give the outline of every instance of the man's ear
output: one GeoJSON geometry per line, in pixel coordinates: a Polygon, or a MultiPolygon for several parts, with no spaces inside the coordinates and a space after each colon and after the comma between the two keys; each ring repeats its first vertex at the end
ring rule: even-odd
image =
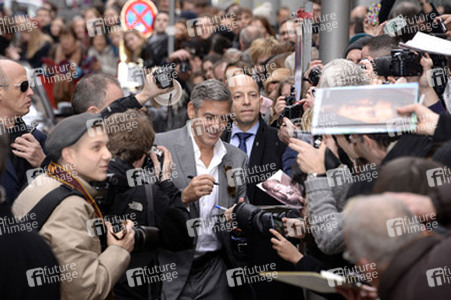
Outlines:
{"type": "Polygon", "coordinates": [[[61,158],[66,162],[70,164],[75,164],[75,152],[73,148],[71,147],[66,147],[65,149],[64,147],[61,153],[61,158]]]}
{"type": "Polygon", "coordinates": [[[100,113],[100,109],[95,106],[90,106],[87,110],[87,112],[95,114],[100,113]]]}
{"type": "Polygon", "coordinates": [[[195,109],[194,111],[194,106],[191,101],[190,101],[187,106],[187,111],[189,119],[194,119],[196,116],[195,109]]]}

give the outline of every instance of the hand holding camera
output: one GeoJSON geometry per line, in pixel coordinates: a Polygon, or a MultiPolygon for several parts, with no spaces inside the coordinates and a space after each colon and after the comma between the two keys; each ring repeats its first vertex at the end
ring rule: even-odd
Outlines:
{"type": "Polygon", "coordinates": [[[149,100],[157,96],[168,92],[174,88],[173,82],[172,69],[168,67],[163,67],[161,68],[153,67],[150,72],[146,72],[144,86],[141,92],[135,96],[139,103],[143,105],[149,100]]]}
{"type": "Polygon", "coordinates": [[[278,124],[280,127],[283,123],[283,118],[287,118],[291,120],[299,120],[302,116],[304,112],[302,104],[298,101],[296,99],[295,86],[294,88],[294,84],[291,88],[291,92],[290,96],[285,98],[286,106],[280,114],[278,118],[278,124]]]}
{"type": "Polygon", "coordinates": [[[160,181],[171,179],[172,173],[173,162],[171,154],[167,148],[163,146],[153,146],[149,154],[151,160],[153,164],[154,172],[155,175],[158,176],[160,181]]]}
{"type": "Polygon", "coordinates": [[[133,229],[134,225],[133,221],[127,220],[123,229],[123,230],[117,233],[114,233],[112,224],[108,221],[104,221],[107,228],[107,246],[115,245],[123,248],[129,252],[129,253],[133,251],[134,247],[135,239],[135,232],[133,229]]]}
{"type": "Polygon", "coordinates": [[[299,260],[303,258],[303,256],[293,244],[285,238],[280,233],[273,229],[270,229],[270,233],[274,235],[274,236],[271,240],[273,247],[281,258],[294,264],[295,264],[300,261],[299,260]]]}
{"type": "Polygon", "coordinates": [[[326,147],[325,143],[321,143],[321,145],[318,150],[313,146],[299,139],[291,138],[290,141],[289,147],[298,153],[297,158],[297,162],[302,171],[307,174],[311,173],[322,174],[326,174],[325,165],[325,155],[326,147]]]}

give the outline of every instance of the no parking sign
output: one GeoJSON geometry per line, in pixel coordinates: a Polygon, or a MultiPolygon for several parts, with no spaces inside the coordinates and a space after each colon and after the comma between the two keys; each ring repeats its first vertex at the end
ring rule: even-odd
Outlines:
{"type": "Polygon", "coordinates": [[[150,37],[153,31],[153,24],[158,11],[155,5],[149,0],[136,0],[132,1],[128,1],[124,6],[121,12],[121,23],[125,30],[133,29],[133,28],[137,30],[147,38],[150,37]]]}

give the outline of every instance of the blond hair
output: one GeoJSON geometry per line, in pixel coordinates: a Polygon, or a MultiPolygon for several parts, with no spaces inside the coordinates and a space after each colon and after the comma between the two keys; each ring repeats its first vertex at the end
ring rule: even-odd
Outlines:
{"type": "Polygon", "coordinates": [[[265,57],[270,56],[272,55],[272,51],[275,46],[279,44],[279,42],[274,38],[272,37],[268,37],[270,38],[260,38],[253,41],[250,48],[250,55],[253,65],[257,64],[257,61],[259,57],[265,57]]]}

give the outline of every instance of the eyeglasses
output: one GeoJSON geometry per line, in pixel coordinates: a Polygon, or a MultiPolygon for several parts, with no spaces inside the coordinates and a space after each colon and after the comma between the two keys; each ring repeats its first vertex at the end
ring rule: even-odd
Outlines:
{"type": "MultiPolygon", "coordinates": [[[[29,86],[29,81],[27,80],[28,81],[24,81],[19,84],[13,84],[13,86],[20,87],[20,91],[23,93],[27,91],[30,85],[29,86]]],[[[6,87],[11,85],[0,85],[2,87],[6,87]]]]}

